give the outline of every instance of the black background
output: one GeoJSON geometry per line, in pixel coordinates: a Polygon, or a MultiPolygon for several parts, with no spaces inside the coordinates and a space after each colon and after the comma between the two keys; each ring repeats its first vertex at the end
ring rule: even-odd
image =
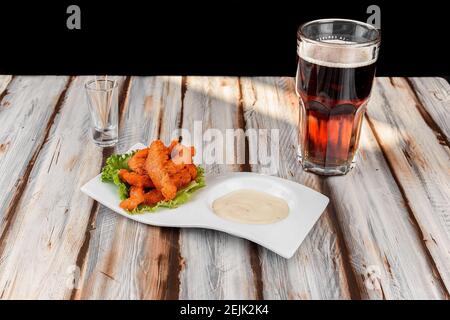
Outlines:
{"type": "Polygon", "coordinates": [[[296,66],[296,31],[299,24],[312,19],[331,17],[351,18],[366,21],[368,16],[366,9],[371,4],[378,4],[381,9],[382,44],[377,74],[384,76],[445,76],[450,74],[448,35],[450,11],[446,9],[445,2],[369,1],[288,1],[284,0],[262,1],[208,1],[192,0],[180,2],[168,1],[160,2],[144,0],[110,1],[61,1],[2,1],[0,5],[1,50],[0,57],[0,73],[17,74],[120,74],[151,75],[155,74],[208,75],[294,75],[296,66]],[[66,9],[71,4],[78,4],[81,9],[81,30],[68,30],[66,26],[66,9]]]}
{"type": "Polygon", "coordinates": [[[234,301],[225,300],[207,301],[191,301],[186,301],[0,301],[1,312],[11,311],[16,316],[28,316],[32,310],[34,318],[57,319],[66,319],[70,314],[70,318],[79,319],[95,318],[102,319],[128,319],[132,318],[145,319],[168,319],[172,320],[193,319],[226,319],[230,320],[237,319],[241,320],[266,319],[342,319],[397,319],[427,318],[441,314],[447,314],[450,306],[449,301],[301,301],[297,300],[283,301],[250,301],[246,300],[234,301]],[[193,306],[204,306],[220,308],[224,310],[224,304],[267,304],[270,312],[268,315],[257,315],[239,316],[216,314],[210,318],[206,316],[192,316],[180,315],[180,308],[189,304],[193,306]]]}

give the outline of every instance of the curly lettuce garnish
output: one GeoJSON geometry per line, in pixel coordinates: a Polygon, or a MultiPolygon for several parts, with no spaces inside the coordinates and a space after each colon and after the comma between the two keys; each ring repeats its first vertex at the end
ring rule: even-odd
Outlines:
{"type": "MultiPolygon", "coordinates": [[[[190,182],[190,184],[178,191],[174,199],[167,201],[161,201],[153,206],[144,205],[140,205],[135,209],[128,213],[133,214],[141,214],[147,212],[154,212],[160,208],[175,208],[187,202],[197,190],[205,186],[206,186],[204,174],[204,169],[200,167],[197,167],[197,176],[195,180],[190,182]]],[[[118,173],[120,169],[129,169],[127,162],[133,156],[135,152],[131,152],[131,153],[119,155],[112,155],[106,160],[106,164],[103,168],[101,174],[102,182],[113,183],[118,186],[118,192],[121,200],[128,198],[130,186],[120,180],[118,173]]]]}
{"type": "Polygon", "coordinates": [[[128,164],[128,160],[133,156],[135,152],[131,152],[127,154],[112,155],[106,159],[106,165],[102,168],[101,177],[102,182],[106,182],[113,183],[118,186],[118,190],[119,196],[121,200],[128,198],[129,190],[129,185],[121,181],[118,174],[119,170],[124,169],[129,170],[128,164]]]}

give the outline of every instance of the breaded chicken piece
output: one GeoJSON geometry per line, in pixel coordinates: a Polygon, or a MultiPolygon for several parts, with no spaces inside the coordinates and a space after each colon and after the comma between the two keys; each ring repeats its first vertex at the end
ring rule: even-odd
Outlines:
{"type": "Polygon", "coordinates": [[[142,202],[146,205],[152,206],[163,200],[164,200],[164,198],[161,192],[162,191],[160,191],[156,189],[153,189],[148,192],[144,194],[144,202],[142,202]]]}
{"type": "Polygon", "coordinates": [[[148,155],[145,166],[147,172],[154,184],[157,189],[160,190],[166,200],[174,199],[177,191],[177,187],[170,178],[169,172],[173,171],[174,174],[176,171],[173,167],[173,162],[170,161],[169,154],[169,149],[160,140],[156,140],[150,145],[148,155]]]}
{"type": "Polygon", "coordinates": [[[197,177],[197,169],[196,165],[192,164],[187,164],[185,167],[188,171],[191,177],[191,180],[195,180],[197,177]]]}
{"type": "Polygon", "coordinates": [[[154,187],[153,183],[149,176],[147,174],[141,175],[134,172],[130,172],[125,169],[121,169],[118,174],[121,180],[127,183],[132,186],[134,186],[146,188],[150,188],[154,187]]]}
{"type": "Polygon", "coordinates": [[[174,174],[170,174],[170,177],[178,189],[182,188],[187,185],[193,180],[196,178],[197,172],[196,166],[192,164],[188,165],[183,165],[181,169],[175,173],[174,174]]]}
{"type": "Polygon", "coordinates": [[[129,198],[124,200],[120,203],[120,207],[124,209],[129,211],[133,211],[139,204],[143,203],[145,199],[144,194],[144,189],[141,187],[132,186],[131,185],[129,198]]]}
{"type": "Polygon", "coordinates": [[[193,149],[191,148],[182,147],[176,140],[171,143],[169,147],[166,147],[161,140],[156,140],[150,145],[145,166],[146,171],[155,185],[156,189],[160,190],[165,200],[170,200],[175,197],[178,189],[186,185],[191,181],[194,174],[194,171],[190,165],[192,162],[193,149]],[[175,162],[171,160],[170,152],[175,153],[175,159],[179,155],[178,161],[183,157],[183,160],[175,162]],[[189,162],[189,164],[185,164],[184,161],[189,162]],[[188,160],[189,153],[191,155],[188,160]]]}
{"type": "Polygon", "coordinates": [[[147,148],[137,151],[128,161],[128,165],[132,171],[133,171],[140,175],[147,175],[147,173],[145,169],[145,162],[148,155],[148,148],[147,148]]]}

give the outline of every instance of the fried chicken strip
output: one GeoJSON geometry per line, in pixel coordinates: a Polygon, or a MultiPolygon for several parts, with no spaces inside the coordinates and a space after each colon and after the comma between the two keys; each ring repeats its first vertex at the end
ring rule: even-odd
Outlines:
{"type": "Polygon", "coordinates": [[[132,186],[135,186],[145,188],[149,188],[154,187],[153,183],[149,176],[145,173],[144,175],[140,175],[140,174],[134,172],[130,172],[125,169],[121,169],[118,174],[121,180],[127,183],[132,186]]]}
{"type": "Polygon", "coordinates": [[[132,186],[131,186],[130,190],[130,194],[129,198],[124,200],[120,203],[120,207],[126,210],[130,211],[134,210],[137,206],[145,201],[144,193],[144,189],[142,187],[132,186]]]}
{"type": "Polygon", "coordinates": [[[147,173],[145,169],[145,164],[148,154],[148,148],[147,148],[137,151],[128,161],[128,166],[129,166],[131,170],[140,175],[147,175],[147,173]]]}
{"type": "Polygon", "coordinates": [[[156,189],[153,189],[148,192],[144,194],[144,202],[142,202],[146,205],[152,206],[163,200],[164,200],[164,198],[161,192],[162,191],[160,191],[156,189]]]}
{"type": "Polygon", "coordinates": [[[192,180],[196,178],[197,172],[196,166],[192,164],[188,165],[183,165],[182,168],[175,173],[169,175],[174,184],[178,187],[176,188],[179,189],[189,184],[192,180]]]}
{"type": "Polygon", "coordinates": [[[196,174],[196,167],[195,170],[195,174],[192,166],[192,158],[193,152],[192,148],[181,147],[176,140],[171,143],[169,147],[166,147],[161,140],[156,140],[150,145],[147,159],[145,164],[145,168],[148,174],[155,185],[156,189],[160,190],[165,200],[172,200],[176,195],[178,188],[182,187],[189,183],[196,174]],[[173,162],[170,156],[171,152],[180,155],[181,161],[173,162]],[[191,163],[186,165],[184,161],[191,163]]]}
{"type": "Polygon", "coordinates": [[[170,178],[168,169],[170,167],[169,150],[160,140],[156,140],[150,145],[148,155],[145,166],[147,172],[154,184],[157,189],[160,190],[165,199],[168,200],[173,199],[175,196],[177,191],[177,187],[170,178]]]}

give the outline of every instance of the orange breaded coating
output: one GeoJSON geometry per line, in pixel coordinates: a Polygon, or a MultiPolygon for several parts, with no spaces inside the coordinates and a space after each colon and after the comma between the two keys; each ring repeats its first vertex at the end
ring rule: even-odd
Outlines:
{"type": "Polygon", "coordinates": [[[170,200],[174,198],[178,189],[184,186],[190,182],[194,173],[193,169],[189,166],[192,162],[193,148],[184,147],[178,144],[178,141],[174,140],[169,147],[166,147],[161,140],[156,140],[150,145],[145,166],[146,171],[155,185],[156,189],[160,190],[165,200],[170,200]],[[174,153],[175,157],[179,156],[177,163],[176,163],[170,158],[171,152],[174,153]],[[190,164],[185,164],[186,161],[190,164]]]}
{"type": "Polygon", "coordinates": [[[159,190],[155,189],[153,189],[148,192],[144,194],[144,204],[147,205],[152,206],[156,204],[160,201],[164,200],[164,198],[162,194],[159,190]]]}
{"type": "Polygon", "coordinates": [[[190,183],[193,179],[195,179],[197,172],[195,165],[183,165],[182,169],[181,169],[175,173],[170,174],[171,179],[177,187],[179,189],[185,186],[190,183]],[[195,173],[192,171],[195,170],[195,173]]]}
{"type": "Polygon", "coordinates": [[[144,189],[141,187],[132,186],[131,185],[129,198],[124,200],[120,203],[120,207],[126,210],[131,211],[135,209],[139,204],[143,203],[145,199],[144,194],[144,189]]]}
{"type": "Polygon", "coordinates": [[[138,174],[134,172],[130,172],[125,169],[121,169],[118,174],[119,174],[120,179],[125,182],[132,186],[142,187],[145,188],[149,188],[154,187],[153,183],[149,176],[147,174],[143,175],[138,174]]]}
{"type": "Polygon", "coordinates": [[[132,171],[136,172],[138,174],[143,175],[147,175],[147,173],[145,169],[145,162],[148,155],[148,148],[146,148],[136,152],[128,161],[128,165],[132,171]]]}
{"type": "MultiPolygon", "coordinates": [[[[174,198],[177,192],[177,188],[170,178],[169,171],[173,165],[169,158],[169,149],[160,140],[156,140],[150,145],[149,150],[148,156],[146,162],[145,168],[147,172],[154,184],[157,189],[160,190],[166,200],[169,200],[174,198]]],[[[172,167],[172,171],[175,171],[172,167]]]]}
{"type": "Polygon", "coordinates": [[[186,164],[186,169],[187,169],[191,177],[191,180],[193,180],[197,178],[197,167],[193,164],[188,164],[187,166],[186,164]]]}

